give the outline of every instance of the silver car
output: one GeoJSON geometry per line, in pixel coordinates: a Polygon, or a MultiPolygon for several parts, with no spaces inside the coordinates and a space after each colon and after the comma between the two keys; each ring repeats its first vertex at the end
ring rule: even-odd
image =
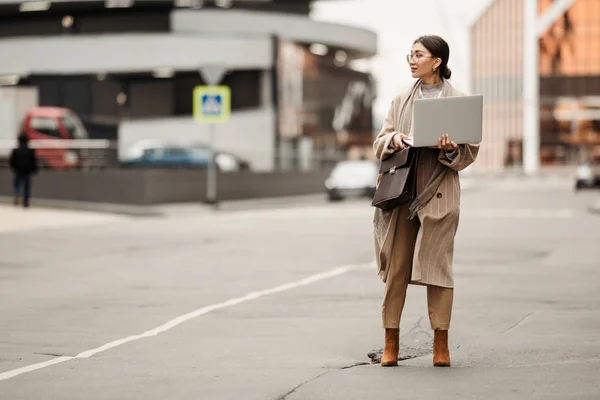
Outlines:
{"type": "Polygon", "coordinates": [[[330,201],[336,201],[341,200],[347,197],[373,197],[375,192],[378,169],[378,165],[371,161],[365,160],[348,160],[337,163],[325,181],[325,185],[328,197],[330,201]]]}

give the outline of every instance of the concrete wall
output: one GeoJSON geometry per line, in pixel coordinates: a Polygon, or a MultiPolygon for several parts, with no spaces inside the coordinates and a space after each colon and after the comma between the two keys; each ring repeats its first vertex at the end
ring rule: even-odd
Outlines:
{"type": "Polygon", "coordinates": [[[157,68],[173,68],[177,70],[197,70],[201,65],[216,64],[233,69],[269,69],[273,63],[272,41],[270,37],[252,37],[196,34],[192,35],[166,33],[162,34],[117,34],[10,38],[0,40],[0,52],[2,59],[0,66],[0,75],[9,74],[56,73],[65,74],[84,73],[141,71],[151,70],[157,68]]]}
{"type": "MultiPolygon", "coordinates": [[[[177,202],[203,202],[206,197],[206,170],[152,170],[132,169],[130,170],[113,170],[82,172],[43,172],[33,180],[32,198],[132,205],[152,205],[177,202]]],[[[247,172],[221,173],[218,177],[218,197],[220,201],[324,193],[324,181],[329,171],[318,171],[308,173],[294,172],[282,173],[251,173],[247,172]]],[[[0,172],[0,196],[12,196],[12,176],[9,170],[3,168],[0,172]]]]}
{"type": "Polygon", "coordinates": [[[362,28],[334,23],[312,20],[304,16],[282,13],[248,11],[244,10],[194,10],[182,9],[171,12],[171,24],[174,32],[193,33],[208,33],[217,36],[237,34],[246,37],[260,36],[267,37],[275,35],[295,41],[306,43],[319,43],[334,47],[340,47],[349,52],[350,56],[365,57],[373,57],[377,52],[377,36],[375,32],[362,28]]]}
{"type": "Polygon", "coordinates": [[[39,89],[31,87],[0,87],[0,156],[6,157],[10,154],[10,150],[17,144],[17,137],[21,129],[22,124],[26,115],[30,108],[38,106],[39,89]]]}

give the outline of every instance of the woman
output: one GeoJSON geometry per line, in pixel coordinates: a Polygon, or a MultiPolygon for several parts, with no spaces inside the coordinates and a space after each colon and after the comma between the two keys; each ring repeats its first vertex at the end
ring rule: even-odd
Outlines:
{"type": "MultiPolygon", "coordinates": [[[[475,161],[479,148],[477,144],[458,145],[445,134],[438,139],[438,145],[431,148],[421,148],[417,168],[417,198],[415,202],[387,211],[376,208],[374,218],[374,233],[376,256],[380,277],[385,284],[382,312],[383,326],[385,330],[385,345],[381,362],[382,366],[396,366],[398,360],[400,319],[406,295],[408,284],[426,285],[430,325],[434,331],[433,352],[433,366],[450,366],[448,339],[453,298],[453,286],[452,265],[454,242],[459,220],[460,194],[459,172],[475,161]]],[[[413,101],[418,98],[462,96],[448,81],[452,74],[448,67],[449,45],[439,36],[422,36],[413,43],[412,51],[407,57],[415,83],[407,93],[394,99],[373,146],[378,159],[383,160],[395,151],[403,149],[405,145],[402,140],[411,136],[413,101]]]]}

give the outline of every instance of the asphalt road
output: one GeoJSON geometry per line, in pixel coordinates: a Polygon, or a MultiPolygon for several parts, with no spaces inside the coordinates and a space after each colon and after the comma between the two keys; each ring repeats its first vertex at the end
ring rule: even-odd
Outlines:
{"type": "Polygon", "coordinates": [[[0,254],[0,399],[266,399],[594,399],[600,399],[600,214],[590,214],[587,207],[599,198],[597,192],[574,194],[569,181],[475,181],[465,186],[455,261],[456,291],[450,342],[453,367],[433,368],[424,288],[410,287],[401,328],[401,361],[399,368],[382,368],[375,362],[383,344],[380,314],[382,287],[372,263],[371,209],[367,200],[353,200],[329,205],[320,197],[308,200],[239,204],[214,212],[201,207],[167,207],[163,217],[134,217],[50,210],[1,208],[0,254]]]}

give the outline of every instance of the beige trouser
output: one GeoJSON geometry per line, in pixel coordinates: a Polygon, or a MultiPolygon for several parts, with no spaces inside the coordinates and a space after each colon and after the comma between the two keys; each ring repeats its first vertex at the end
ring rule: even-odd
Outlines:
{"type": "MultiPolygon", "coordinates": [[[[383,328],[399,328],[401,316],[405,301],[407,289],[411,278],[413,256],[416,239],[420,225],[418,218],[411,220],[407,219],[409,213],[408,206],[400,208],[398,223],[406,224],[402,230],[403,234],[395,234],[394,245],[386,281],[382,309],[383,328]]],[[[427,297],[430,325],[433,330],[448,330],[450,325],[453,297],[453,289],[436,286],[427,285],[427,297]]]]}

